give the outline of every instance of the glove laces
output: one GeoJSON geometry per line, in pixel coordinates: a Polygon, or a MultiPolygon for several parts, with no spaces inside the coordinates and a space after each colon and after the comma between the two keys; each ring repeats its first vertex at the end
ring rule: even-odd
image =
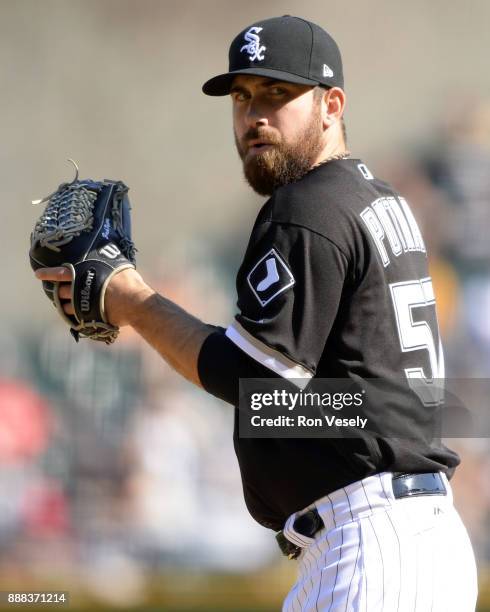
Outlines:
{"type": "Polygon", "coordinates": [[[44,212],[36,223],[31,240],[33,242],[38,240],[41,246],[59,252],[60,247],[68,243],[82,232],[91,230],[93,226],[93,215],[94,205],[98,195],[97,191],[86,187],[82,182],[76,181],[68,184],[62,184],[56,192],[37,202],[49,201],[44,212]]]}

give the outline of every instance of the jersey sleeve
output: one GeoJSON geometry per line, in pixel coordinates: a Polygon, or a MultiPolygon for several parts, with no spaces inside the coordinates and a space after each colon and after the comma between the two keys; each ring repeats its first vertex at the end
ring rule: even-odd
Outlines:
{"type": "Polygon", "coordinates": [[[349,272],[348,257],[329,239],[309,229],[294,225],[266,222],[255,228],[242,265],[237,276],[238,310],[235,320],[226,330],[227,337],[250,357],[277,375],[289,379],[301,388],[305,387],[314,375],[334,321],[337,316],[339,305],[349,272]]]}

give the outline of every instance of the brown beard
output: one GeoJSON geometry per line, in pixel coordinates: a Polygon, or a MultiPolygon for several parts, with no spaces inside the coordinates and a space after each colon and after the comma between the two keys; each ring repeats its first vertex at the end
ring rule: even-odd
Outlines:
{"type": "Polygon", "coordinates": [[[298,180],[304,176],[311,168],[322,148],[322,138],[321,119],[319,107],[315,107],[307,125],[304,130],[297,138],[295,142],[289,143],[284,142],[279,136],[269,134],[267,129],[251,128],[243,138],[243,145],[239,143],[235,133],[235,141],[238,152],[243,162],[243,168],[245,177],[250,186],[260,195],[267,196],[272,194],[274,190],[281,186],[298,180]],[[274,145],[269,149],[256,155],[246,162],[247,144],[251,139],[263,138],[274,145]]]}

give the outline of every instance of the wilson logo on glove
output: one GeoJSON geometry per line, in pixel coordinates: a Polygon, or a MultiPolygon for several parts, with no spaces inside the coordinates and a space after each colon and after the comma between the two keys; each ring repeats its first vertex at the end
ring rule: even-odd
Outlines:
{"type": "Polygon", "coordinates": [[[89,312],[91,307],[90,304],[90,295],[92,283],[95,277],[95,271],[91,268],[87,273],[84,286],[80,293],[81,297],[80,303],[82,312],[89,312]]]}
{"type": "Polygon", "coordinates": [[[99,254],[106,257],[110,259],[116,259],[121,253],[117,246],[113,244],[107,244],[99,250],[99,254]]]}

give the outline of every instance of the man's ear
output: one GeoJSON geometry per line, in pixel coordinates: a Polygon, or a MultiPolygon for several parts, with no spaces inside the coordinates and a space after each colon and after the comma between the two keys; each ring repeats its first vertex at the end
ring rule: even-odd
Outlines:
{"type": "Polygon", "coordinates": [[[338,87],[333,87],[325,91],[322,100],[322,119],[324,128],[326,129],[335,123],[340,121],[344,113],[346,102],[346,96],[344,91],[338,87]]]}

